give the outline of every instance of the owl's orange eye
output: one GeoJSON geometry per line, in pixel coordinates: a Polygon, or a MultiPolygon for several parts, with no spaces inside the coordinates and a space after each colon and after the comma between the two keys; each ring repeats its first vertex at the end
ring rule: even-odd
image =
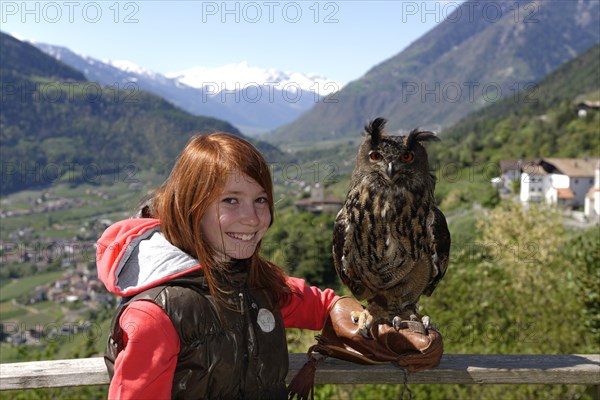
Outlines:
{"type": "Polygon", "coordinates": [[[383,157],[378,151],[371,151],[369,154],[370,159],[373,161],[380,161],[384,158],[383,157]]]}
{"type": "Polygon", "coordinates": [[[411,152],[408,151],[403,153],[400,156],[400,160],[403,162],[407,163],[412,162],[414,158],[414,154],[411,152]]]}

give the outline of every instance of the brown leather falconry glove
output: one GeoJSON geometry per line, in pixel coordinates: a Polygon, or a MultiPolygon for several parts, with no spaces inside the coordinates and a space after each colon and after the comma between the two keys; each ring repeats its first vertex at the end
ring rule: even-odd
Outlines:
{"type": "Polygon", "coordinates": [[[309,360],[293,379],[289,386],[290,399],[297,395],[299,399],[307,398],[312,391],[314,384],[314,374],[316,367],[323,359],[319,360],[312,356],[312,352],[318,352],[325,356],[329,356],[361,364],[378,364],[390,362],[405,369],[409,372],[417,372],[438,366],[443,352],[443,343],[441,334],[432,325],[426,330],[425,334],[413,331],[408,328],[402,328],[398,330],[388,324],[377,324],[371,329],[372,339],[366,339],[358,331],[358,326],[352,322],[351,311],[363,311],[363,306],[352,298],[342,297],[333,304],[321,334],[316,337],[318,342],[309,349],[309,360]]]}

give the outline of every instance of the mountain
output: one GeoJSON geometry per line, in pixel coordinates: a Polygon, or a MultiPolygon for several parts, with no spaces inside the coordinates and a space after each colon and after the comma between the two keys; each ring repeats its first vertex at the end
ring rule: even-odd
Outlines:
{"type": "MultiPolygon", "coordinates": [[[[213,118],[194,116],[181,110],[158,96],[126,86],[103,86],[87,80],[81,73],[49,56],[33,46],[0,32],[0,77],[2,85],[0,128],[2,171],[2,195],[36,186],[46,186],[64,178],[75,184],[100,175],[112,174],[126,166],[130,168],[154,170],[162,174],[168,172],[177,155],[192,135],[198,132],[225,131],[242,136],[236,128],[227,122],[213,118]]],[[[282,152],[267,143],[254,141],[269,160],[276,159],[282,152]]]]}
{"type": "Polygon", "coordinates": [[[284,72],[271,68],[267,69],[249,66],[247,62],[235,63],[216,68],[196,67],[178,72],[170,73],[166,75],[175,79],[179,82],[198,89],[207,88],[211,91],[217,92],[238,90],[244,87],[256,86],[260,83],[267,83],[275,89],[284,89],[290,93],[290,99],[293,92],[304,91],[321,97],[332,93],[340,89],[340,84],[315,74],[305,74],[294,72],[284,72]]]}
{"type": "Polygon", "coordinates": [[[179,107],[195,115],[210,116],[232,122],[235,126],[249,134],[270,130],[293,121],[302,113],[310,108],[325,95],[341,88],[339,84],[317,75],[286,72],[249,66],[247,63],[233,64],[217,68],[196,67],[164,75],[147,70],[127,61],[110,60],[102,61],[76,53],[67,48],[43,43],[32,43],[48,54],[80,71],[90,80],[106,86],[118,85],[132,87],[159,95],[179,107]]]}
{"type": "MultiPolygon", "coordinates": [[[[545,157],[555,157],[574,158],[597,157],[600,152],[600,110],[592,111],[583,116],[578,113],[578,105],[584,102],[600,104],[600,43],[576,58],[562,65],[529,90],[519,93],[517,97],[508,97],[490,106],[477,111],[464,118],[444,132],[442,143],[432,148],[438,163],[449,165],[485,165],[490,166],[502,159],[526,159],[530,160],[545,157]]],[[[489,169],[490,174],[496,172],[493,167],[489,169]]]]}
{"type": "Polygon", "coordinates": [[[412,129],[417,126],[442,130],[473,111],[494,103],[523,89],[533,85],[563,63],[577,56],[600,41],[600,2],[595,0],[559,1],[520,1],[500,2],[489,0],[464,2],[434,28],[395,56],[375,66],[359,79],[348,84],[339,92],[320,102],[291,124],[277,129],[269,137],[276,142],[297,141],[313,141],[322,139],[358,135],[367,121],[379,115],[389,119],[389,131],[412,129]]]}

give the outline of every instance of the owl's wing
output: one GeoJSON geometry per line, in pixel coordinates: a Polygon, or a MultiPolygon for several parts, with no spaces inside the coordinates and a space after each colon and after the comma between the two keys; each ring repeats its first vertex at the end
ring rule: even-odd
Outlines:
{"type": "Polygon", "coordinates": [[[432,240],[432,255],[434,266],[434,270],[430,281],[424,291],[424,294],[428,296],[432,294],[440,280],[444,277],[448,266],[451,241],[450,232],[449,232],[445,216],[435,205],[432,210],[434,217],[433,223],[431,228],[432,240]]]}
{"type": "Polygon", "coordinates": [[[338,275],[345,286],[350,286],[351,282],[348,275],[348,271],[344,268],[343,263],[345,234],[347,223],[343,208],[339,213],[336,219],[333,232],[333,254],[334,266],[338,275]]]}
{"type": "Polygon", "coordinates": [[[333,259],[335,269],[343,284],[348,287],[356,298],[361,298],[361,295],[364,295],[365,289],[364,285],[355,278],[357,275],[353,269],[357,267],[356,266],[344,263],[344,250],[346,239],[347,224],[348,224],[344,208],[337,215],[333,231],[333,259]]]}
{"type": "Polygon", "coordinates": [[[333,250],[332,248],[334,266],[337,274],[344,282],[344,278],[342,276],[342,263],[344,240],[344,233],[346,229],[346,221],[344,217],[344,210],[342,209],[338,214],[334,225],[333,234],[333,250]]]}

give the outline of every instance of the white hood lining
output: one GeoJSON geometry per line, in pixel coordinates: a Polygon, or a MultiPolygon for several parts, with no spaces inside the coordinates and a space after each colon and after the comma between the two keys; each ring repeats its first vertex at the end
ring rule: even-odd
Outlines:
{"type": "Polygon", "coordinates": [[[129,245],[118,265],[116,271],[115,284],[121,291],[125,291],[144,286],[151,283],[171,275],[181,272],[199,265],[198,261],[166,240],[161,232],[159,227],[156,227],[135,238],[129,245]]]}

